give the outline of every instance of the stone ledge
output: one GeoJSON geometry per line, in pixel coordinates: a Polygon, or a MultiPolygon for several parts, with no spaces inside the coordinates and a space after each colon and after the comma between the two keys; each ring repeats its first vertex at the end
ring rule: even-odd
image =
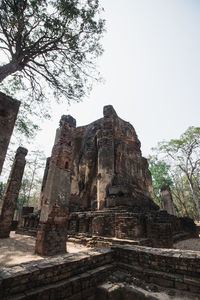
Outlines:
{"type": "Polygon", "coordinates": [[[89,276],[91,282],[95,281],[98,276],[96,275],[104,273],[103,280],[105,277],[105,273],[114,268],[113,259],[113,251],[107,248],[107,249],[101,248],[103,249],[95,249],[84,252],[81,252],[73,254],[67,254],[62,256],[58,256],[42,260],[36,262],[34,261],[11,267],[4,267],[0,273],[0,294],[4,297],[21,294],[25,294],[32,289],[36,290],[42,288],[48,290],[48,286],[52,284],[62,284],[63,280],[67,282],[73,279],[73,277],[82,274],[89,276]]]}
{"type": "Polygon", "coordinates": [[[139,246],[113,246],[112,250],[107,248],[95,249],[79,253],[53,257],[35,262],[30,262],[12,267],[3,268],[0,274],[0,292],[2,299],[36,299],[40,300],[47,299],[67,299],[71,300],[84,299],[94,300],[95,288],[101,283],[106,281],[110,273],[116,270],[126,270],[136,278],[140,278],[144,281],[167,288],[185,291],[190,294],[195,293],[200,294],[200,282],[199,253],[188,251],[182,251],[170,249],[158,249],[139,246]]]}
{"type": "MultiPolygon", "coordinates": [[[[6,298],[11,300],[11,299],[15,300],[20,299],[39,299],[37,300],[46,299],[61,299],[65,298],[69,299],[73,296],[74,297],[78,294],[86,293],[86,290],[89,290],[93,288],[98,284],[104,281],[105,277],[112,271],[114,266],[112,264],[108,264],[90,271],[84,273],[79,276],[79,275],[68,278],[55,283],[51,283],[45,286],[40,287],[31,289],[13,297],[6,298]]],[[[14,294],[17,291],[13,290],[14,294]]]]}
{"type": "Polygon", "coordinates": [[[131,272],[146,281],[160,285],[166,287],[179,289],[197,293],[200,293],[200,253],[196,251],[179,250],[169,249],[162,249],[150,248],[139,246],[131,246],[113,246],[112,249],[115,250],[115,259],[118,263],[117,262],[117,267],[131,272]]]}
{"type": "Polygon", "coordinates": [[[115,250],[120,249],[127,251],[133,251],[139,254],[140,253],[144,253],[155,256],[160,257],[167,257],[171,258],[174,257],[174,258],[195,259],[200,260],[200,252],[198,251],[173,249],[159,248],[155,248],[142,246],[132,245],[116,245],[111,247],[111,249],[115,250]]]}

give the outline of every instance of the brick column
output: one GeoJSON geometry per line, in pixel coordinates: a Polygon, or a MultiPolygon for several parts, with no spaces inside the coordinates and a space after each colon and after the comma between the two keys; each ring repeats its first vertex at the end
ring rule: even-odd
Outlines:
{"type": "Polygon", "coordinates": [[[0,133],[1,131],[0,138],[0,175],[2,170],[2,169],[5,158],[10,140],[13,130],[17,116],[20,104],[20,101],[15,100],[8,96],[0,92],[0,133]]]}
{"type": "Polygon", "coordinates": [[[14,161],[8,181],[3,197],[2,202],[3,202],[1,215],[0,218],[0,238],[4,238],[9,237],[10,232],[13,218],[18,198],[19,192],[21,186],[21,182],[26,162],[25,157],[27,154],[28,150],[22,147],[19,147],[17,150],[14,161]]]}
{"type": "Polygon", "coordinates": [[[72,133],[76,125],[76,121],[70,116],[62,116],[60,123],[60,128],[57,130],[56,137],[49,164],[48,172],[44,188],[42,192],[41,201],[42,204],[40,220],[37,236],[35,249],[36,253],[43,255],[53,255],[66,252],[67,230],[68,212],[69,202],[71,191],[71,182],[72,160],[72,133]]]}

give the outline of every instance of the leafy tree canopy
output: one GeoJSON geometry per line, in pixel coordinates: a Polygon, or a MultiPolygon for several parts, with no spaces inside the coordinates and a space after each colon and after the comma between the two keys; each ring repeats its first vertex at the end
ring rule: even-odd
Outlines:
{"type": "MultiPolygon", "coordinates": [[[[25,117],[29,113],[41,114],[45,117],[49,116],[47,112],[42,105],[48,99],[56,98],[58,100],[62,99],[62,96],[67,99],[68,103],[73,100],[78,102],[90,91],[93,80],[98,78],[95,63],[96,59],[102,52],[102,48],[100,44],[100,39],[104,31],[104,22],[99,15],[101,11],[98,0],[0,0],[0,55],[1,59],[0,74],[0,82],[3,82],[4,90],[12,96],[16,96],[16,92],[20,90],[24,103],[23,109],[25,117]],[[37,111],[33,105],[35,101],[37,104],[37,111]]],[[[21,129],[26,131],[26,124],[22,116],[21,125],[21,129]]]]}
{"type": "Polygon", "coordinates": [[[165,161],[161,160],[155,155],[151,156],[151,154],[148,158],[149,168],[151,172],[152,176],[152,181],[154,192],[154,196],[155,202],[159,205],[161,205],[160,189],[163,184],[166,184],[170,186],[173,184],[172,180],[169,174],[170,166],[165,161]]]}
{"type": "Polygon", "coordinates": [[[180,176],[185,176],[189,185],[190,191],[197,210],[197,213],[200,217],[200,183],[199,179],[200,169],[200,127],[195,127],[191,126],[181,135],[179,139],[173,139],[167,142],[163,142],[159,143],[157,149],[156,148],[153,150],[157,150],[157,153],[161,153],[165,155],[165,159],[173,165],[174,170],[178,168],[182,175],[180,176]]]}

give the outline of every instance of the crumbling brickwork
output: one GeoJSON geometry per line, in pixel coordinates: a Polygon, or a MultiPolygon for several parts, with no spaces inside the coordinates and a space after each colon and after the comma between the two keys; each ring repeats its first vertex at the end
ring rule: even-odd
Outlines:
{"type": "Polygon", "coordinates": [[[146,159],[141,156],[140,144],[135,131],[131,124],[120,119],[117,115],[113,107],[109,105],[104,107],[104,117],[86,126],[79,127],[74,130],[72,134],[72,147],[73,151],[72,164],[72,180],[70,206],[76,210],[88,210],[95,209],[99,210],[119,206],[127,206],[132,207],[136,205],[141,208],[151,209],[156,209],[156,205],[151,199],[153,195],[151,176],[146,159]]]}
{"type": "Polygon", "coordinates": [[[85,299],[90,300],[101,299],[99,300],[138,299],[152,300],[159,299],[199,299],[200,289],[200,257],[199,252],[170,249],[158,249],[138,246],[118,245],[110,249],[100,248],[72,254],[67,254],[35,261],[9,267],[5,267],[0,270],[0,276],[1,280],[0,291],[1,299],[36,300],[56,299],[59,300],[63,299],[72,300],[85,299]],[[178,290],[182,291],[182,297],[178,292],[178,290]],[[153,290],[153,294],[146,293],[153,290]]]}
{"type": "Polygon", "coordinates": [[[0,133],[1,131],[0,138],[0,175],[2,170],[2,169],[5,158],[10,140],[13,130],[17,116],[20,104],[20,101],[15,100],[12,98],[0,92],[0,133]]]}
{"type": "Polygon", "coordinates": [[[26,162],[25,157],[27,154],[28,150],[22,147],[18,147],[13,164],[8,181],[3,197],[2,202],[3,202],[2,207],[2,209],[0,219],[0,238],[4,238],[9,237],[10,232],[13,218],[21,185],[21,182],[26,162]]]}
{"type": "Polygon", "coordinates": [[[66,252],[67,230],[69,200],[70,200],[71,179],[72,163],[72,147],[71,143],[72,139],[72,133],[76,125],[76,121],[70,116],[62,116],[60,123],[60,127],[57,131],[54,145],[49,163],[48,172],[46,171],[45,185],[43,188],[41,200],[42,206],[37,236],[35,252],[44,255],[52,255],[66,252]]]}

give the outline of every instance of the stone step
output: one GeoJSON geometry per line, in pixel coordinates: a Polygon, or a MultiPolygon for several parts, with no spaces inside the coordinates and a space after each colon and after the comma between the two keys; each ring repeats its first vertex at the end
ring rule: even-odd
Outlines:
{"type": "MultiPolygon", "coordinates": [[[[114,270],[115,266],[113,263],[113,251],[107,248],[93,249],[87,251],[71,254],[61,255],[44,259],[39,261],[34,261],[10,267],[5,267],[0,270],[0,299],[6,299],[10,297],[18,296],[21,299],[50,299],[49,297],[45,298],[45,292],[54,293],[59,291],[59,286],[68,286],[68,282],[73,281],[74,285],[78,285],[79,278],[89,278],[89,286],[93,286],[93,282],[101,281],[100,278],[105,279],[110,270],[114,270]],[[34,294],[36,290],[38,295],[42,294],[41,298],[36,298],[26,295],[30,291],[34,294]]],[[[60,298],[50,298],[53,299],[65,299],[60,296],[60,298]]],[[[74,287],[73,295],[76,291],[74,287]]]]}
{"type": "Polygon", "coordinates": [[[68,279],[61,280],[55,283],[45,285],[45,286],[29,289],[28,288],[22,293],[12,295],[1,299],[12,300],[32,300],[61,299],[66,299],[70,300],[77,299],[94,299],[95,290],[96,286],[102,283],[105,279],[114,269],[114,265],[112,264],[105,265],[70,278],[68,279]]]}
{"type": "Polygon", "coordinates": [[[190,300],[199,299],[198,294],[190,293],[186,291],[182,291],[175,289],[161,288],[157,285],[153,284],[144,284],[144,282],[138,281],[136,286],[134,283],[120,282],[111,282],[109,281],[104,283],[97,287],[96,292],[96,300],[133,300],[161,300],[159,299],[166,300],[179,299],[186,300],[190,300]]]}
{"type": "Polygon", "coordinates": [[[176,274],[168,272],[157,271],[152,269],[146,268],[142,266],[136,264],[132,265],[119,262],[118,264],[118,268],[122,270],[125,270],[131,272],[136,277],[143,279],[147,282],[149,282],[168,288],[175,288],[175,289],[188,291],[195,292],[200,292],[200,278],[188,276],[189,275],[180,274],[176,274]]]}

